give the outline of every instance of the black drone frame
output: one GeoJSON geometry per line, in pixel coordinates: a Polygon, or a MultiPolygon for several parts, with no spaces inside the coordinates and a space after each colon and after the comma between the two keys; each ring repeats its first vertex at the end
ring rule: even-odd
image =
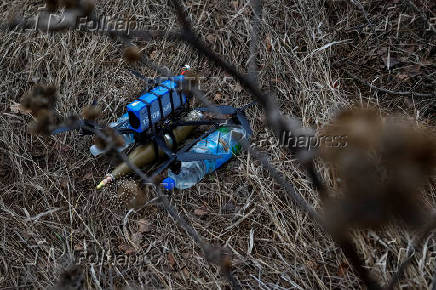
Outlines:
{"type": "MultiPolygon", "coordinates": [[[[169,166],[176,174],[180,169],[181,162],[187,162],[218,159],[220,156],[209,154],[190,152],[188,151],[191,147],[221,126],[236,127],[241,127],[246,130],[248,136],[252,134],[249,122],[246,117],[245,110],[255,102],[250,103],[240,108],[236,108],[226,105],[216,106],[216,110],[221,114],[231,116],[226,119],[206,119],[191,121],[180,121],[180,117],[182,113],[190,111],[190,98],[186,95],[186,102],[180,107],[175,110],[173,105],[173,112],[165,119],[152,124],[146,131],[139,133],[132,129],[128,128],[112,128],[122,135],[129,134],[133,134],[135,140],[135,144],[140,144],[144,145],[152,142],[157,158],[159,155],[159,149],[163,151],[168,158],[159,167],[154,173],[153,177],[162,173],[169,166]],[[177,150],[180,144],[176,144],[176,139],[172,131],[174,128],[184,126],[200,126],[202,125],[212,125],[209,129],[200,136],[177,150]],[[164,139],[165,134],[171,137],[174,149],[170,149],[164,139]]],[[[73,127],[62,127],[57,129],[52,132],[53,135],[72,130],[79,129],[82,135],[89,135],[94,134],[95,130],[90,130],[86,128],[98,128],[99,126],[93,122],[84,119],[79,121],[77,126],[73,127]]],[[[154,79],[146,78],[136,71],[130,70],[133,75],[146,82],[147,86],[141,93],[147,92],[152,88],[158,85],[167,88],[170,92],[174,89],[163,86],[161,83],[162,78],[159,77],[154,79]]],[[[201,112],[215,113],[204,106],[194,109],[201,112]]],[[[181,88],[178,88],[179,94],[181,93],[181,88]]]]}

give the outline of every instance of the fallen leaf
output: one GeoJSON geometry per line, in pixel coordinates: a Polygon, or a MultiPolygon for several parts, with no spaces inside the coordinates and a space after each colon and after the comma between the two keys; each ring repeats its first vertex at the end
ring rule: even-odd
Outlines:
{"type": "Polygon", "coordinates": [[[421,71],[421,66],[417,64],[415,65],[408,66],[404,68],[405,73],[410,77],[414,77],[418,75],[421,71]]]}
{"type": "Polygon", "coordinates": [[[89,172],[87,173],[83,176],[84,181],[85,180],[89,180],[93,179],[93,175],[92,172],[89,172]]]}
{"type": "Polygon", "coordinates": [[[222,94],[218,93],[216,93],[214,97],[215,102],[216,101],[218,101],[222,100],[222,94]]]}
{"type": "Polygon", "coordinates": [[[206,37],[206,38],[208,42],[213,44],[214,43],[216,42],[216,36],[212,34],[208,34],[206,37]]]}
{"type": "Polygon", "coordinates": [[[138,231],[138,232],[143,233],[149,232],[151,229],[151,223],[147,220],[145,219],[141,219],[137,221],[139,226],[138,231]]]}
{"type": "Polygon", "coordinates": [[[338,80],[334,81],[332,84],[331,82],[331,87],[335,89],[339,87],[340,87],[340,82],[341,81],[338,80]]]}
{"type": "Polygon", "coordinates": [[[183,270],[182,269],[184,275],[188,278],[190,277],[190,273],[186,267],[184,267],[183,270]]]}
{"type": "Polygon", "coordinates": [[[274,83],[278,83],[281,82],[281,79],[279,78],[273,78],[270,80],[274,83]]]}
{"type": "Polygon", "coordinates": [[[349,265],[345,263],[341,263],[339,266],[338,271],[338,276],[343,277],[347,274],[348,266],[349,265]]]}
{"type": "Polygon", "coordinates": [[[314,270],[318,270],[318,269],[320,265],[317,263],[313,261],[306,261],[307,268],[308,266],[309,268],[314,270]]]}
{"type": "Polygon", "coordinates": [[[272,49],[272,40],[270,35],[267,35],[265,41],[267,51],[270,52],[272,49]]]}
{"type": "Polygon", "coordinates": [[[172,269],[175,269],[176,263],[175,259],[172,253],[168,253],[168,260],[169,264],[172,269]]]}
{"type": "Polygon", "coordinates": [[[149,57],[151,58],[149,59],[156,59],[158,55],[158,51],[157,50],[153,50],[155,51],[152,51],[149,57]]]}
{"type": "Polygon", "coordinates": [[[402,81],[407,81],[409,78],[410,77],[406,74],[399,74],[398,73],[397,78],[402,81]]]}
{"type": "Polygon", "coordinates": [[[201,217],[207,215],[208,213],[208,211],[203,207],[201,208],[199,208],[194,210],[194,214],[201,217]]]}
{"type": "Polygon", "coordinates": [[[118,246],[118,249],[128,255],[134,253],[135,253],[136,249],[131,246],[124,244],[122,244],[118,246]]]}

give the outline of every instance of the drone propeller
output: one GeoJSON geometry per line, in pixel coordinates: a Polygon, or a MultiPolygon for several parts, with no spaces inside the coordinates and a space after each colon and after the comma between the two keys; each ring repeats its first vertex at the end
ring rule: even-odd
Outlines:
{"type": "MultiPolygon", "coordinates": [[[[246,130],[247,134],[250,135],[252,134],[252,130],[251,130],[249,121],[248,120],[245,115],[244,109],[248,107],[249,106],[245,106],[242,108],[234,108],[233,106],[225,105],[220,105],[215,107],[221,114],[232,115],[236,115],[237,118],[242,127],[246,130]]],[[[204,112],[212,112],[209,108],[205,107],[195,109],[204,112]]],[[[252,106],[253,103],[248,104],[252,106]]]]}
{"type": "MultiPolygon", "coordinates": [[[[78,122],[73,122],[74,126],[62,126],[57,128],[50,133],[53,135],[55,135],[66,132],[79,129],[82,129],[82,134],[90,134],[90,132],[83,128],[86,126],[91,127],[95,127],[95,126],[92,121],[91,121],[84,119],[80,119],[76,121],[78,122]]],[[[92,106],[96,107],[98,102],[97,99],[94,99],[91,105],[92,106]]]]}
{"type": "Polygon", "coordinates": [[[210,119],[212,120],[207,120],[189,121],[178,121],[171,124],[171,127],[190,126],[212,125],[215,124],[225,122],[228,120],[226,119],[210,119]]]}
{"type": "Polygon", "coordinates": [[[246,131],[247,135],[252,135],[252,130],[250,126],[250,124],[248,120],[245,115],[245,112],[243,110],[239,110],[237,111],[237,115],[238,121],[239,121],[241,125],[244,129],[246,131]]]}
{"type": "Polygon", "coordinates": [[[155,79],[148,78],[144,76],[140,73],[134,70],[130,69],[129,70],[133,75],[139,79],[140,79],[146,82],[148,88],[148,86],[154,87],[153,86],[157,84],[157,80],[155,79]]]}
{"type": "MultiPolygon", "coordinates": [[[[237,109],[232,106],[226,105],[219,105],[214,107],[216,108],[216,109],[219,113],[224,114],[232,115],[232,114],[236,113],[236,111],[237,109]]],[[[202,112],[213,112],[207,107],[200,107],[195,109],[202,112]]]]}
{"type": "Polygon", "coordinates": [[[129,70],[134,76],[147,82],[151,80],[145,77],[140,73],[134,70],[130,69],[129,70]]]}
{"type": "Polygon", "coordinates": [[[59,127],[52,131],[51,134],[52,135],[56,135],[62,133],[79,129],[81,129],[86,125],[85,120],[78,120],[77,124],[76,124],[73,126],[65,126],[59,127]]]}

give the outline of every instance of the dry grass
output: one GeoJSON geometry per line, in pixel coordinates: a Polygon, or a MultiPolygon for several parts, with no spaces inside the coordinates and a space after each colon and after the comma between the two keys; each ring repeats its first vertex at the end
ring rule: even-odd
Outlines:
{"type": "MultiPolygon", "coordinates": [[[[193,242],[181,228],[177,227],[167,213],[152,203],[126,218],[124,180],[99,192],[93,188],[118,161],[105,157],[94,159],[89,153],[90,137],[80,138],[75,132],[50,138],[28,134],[30,115],[17,110],[15,105],[35,83],[52,84],[60,89],[56,110],[61,115],[80,114],[82,108],[97,100],[103,109],[103,124],[114,120],[141,89],[142,83],[128,72],[129,64],[122,60],[123,46],[102,35],[73,31],[60,34],[46,34],[39,32],[1,32],[0,48],[1,81],[0,98],[0,179],[2,193],[0,199],[1,243],[0,252],[0,287],[32,287],[45,288],[54,285],[64,271],[79,260],[79,254],[85,247],[89,252],[146,257],[146,264],[121,267],[83,263],[83,279],[88,288],[116,286],[122,287],[175,288],[225,288],[228,284],[215,266],[209,265],[193,242]]],[[[259,78],[263,88],[276,96],[282,112],[301,118],[304,125],[319,129],[340,110],[353,104],[374,105],[382,112],[399,113],[422,123],[434,124],[434,97],[400,96],[373,91],[365,84],[350,76],[349,72],[366,82],[395,91],[410,91],[433,95],[436,81],[434,33],[427,32],[414,22],[396,31],[399,13],[414,13],[405,1],[361,1],[372,26],[368,27],[364,12],[349,1],[282,1],[265,1],[259,52],[259,78]],[[387,51],[398,63],[388,72],[384,61],[387,51]],[[380,31],[386,22],[389,29],[380,31]]],[[[290,204],[284,192],[248,154],[243,154],[204,180],[206,185],[174,194],[171,202],[200,234],[213,244],[229,247],[232,252],[236,278],[244,288],[296,288],[300,289],[357,288],[362,286],[339,249],[327,235],[304,214],[290,204]]],[[[186,2],[196,30],[213,45],[214,50],[244,70],[248,60],[251,10],[247,1],[198,1],[186,2]]],[[[202,89],[218,103],[240,106],[249,102],[250,98],[234,81],[225,83],[211,77],[224,77],[224,73],[196,54],[187,45],[168,41],[152,41],[137,44],[152,60],[176,71],[184,64],[190,64],[202,76],[210,78],[202,83],[202,89]]],[[[374,276],[386,283],[404,258],[412,233],[401,227],[388,226],[376,231],[355,231],[353,235],[357,248],[374,276]]],[[[278,146],[269,130],[265,129],[262,111],[254,107],[248,112],[255,133],[252,142],[270,155],[270,160],[295,186],[296,190],[317,210],[321,207],[319,198],[292,155],[278,146]]],[[[176,17],[165,1],[132,1],[127,4],[115,1],[96,4],[107,15],[134,16],[144,29],[177,29],[176,17]]],[[[401,287],[425,288],[431,284],[434,268],[433,255],[436,240],[428,236],[401,281],[401,287]]],[[[41,3],[19,0],[0,4],[3,20],[13,9],[24,10],[26,15],[34,15],[41,3]]],[[[425,188],[428,205],[434,205],[434,181],[425,188]]],[[[334,185],[324,164],[318,163],[322,175],[334,185]]],[[[420,10],[426,13],[432,8],[429,1],[421,0],[420,10]]],[[[150,68],[137,67],[145,76],[156,76],[150,68]]],[[[77,280],[74,272],[62,280],[77,280]]]]}

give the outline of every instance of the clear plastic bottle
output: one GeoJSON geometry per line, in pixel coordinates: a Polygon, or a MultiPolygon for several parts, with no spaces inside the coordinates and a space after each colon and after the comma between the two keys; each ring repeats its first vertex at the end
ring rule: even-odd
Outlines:
{"type": "Polygon", "coordinates": [[[219,156],[219,159],[188,162],[182,162],[181,165],[180,173],[176,174],[170,170],[168,172],[168,177],[162,181],[165,189],[170,190],[175,188],[180,189],[190,188],[199,182],[206,174],[211,173],[228,161],[233,155],[240,152],[241,146],[238,142],[239,138],[246,138],[247,136],[246,131],[242,128],[230,127],[221,127],[197,143],[191,148],[190,152],[209,154],[213,154],[219,156]],[[235,138],[238,134],[238,138],[235,138]]]}
{"type": "MultiPolygon", "coordinates": [[[[166,154],[161,150],[159,150],[159,156],[156,156],[154,147],[151,141],[149,143],[142,145],[137,146],[128,156],[129,160],[138,168],[143,168],[144,166],[153,162],[160,157],[162,157],[166,154]]],[[[170,149],[175,149],[174,145],[182,143],[192,132],[196,126],[181,126],[173,129],[172,132],[175,139],[174,140],[166,133],[163,137],[170,149]]],[[[97,187],[98,190],[117,179],[126,175],[132,172],[132,168],[125,162],[122,162],[109,174],[101,181],[97,187]]],[[[197,121],[203,119],[203,114],[199,111],[193,110],[181,121],[197,121]]]]}
{"type": "MultiPolygon", "coordinates": [[[[193,162],[182,162],[181,166],[181,170],[178,175],[174,174],[170,169],[169,171],[168,178],[174,179],[174,185],[179,189],[184,189],[192,187],[200,181],[206,173],[206,168],[204,162],[200,161],[195,161],[193,162]]],[[[169,181],[169,184],[172,184],[172,181],[165,178],[164,183],[169,181]]]]}

